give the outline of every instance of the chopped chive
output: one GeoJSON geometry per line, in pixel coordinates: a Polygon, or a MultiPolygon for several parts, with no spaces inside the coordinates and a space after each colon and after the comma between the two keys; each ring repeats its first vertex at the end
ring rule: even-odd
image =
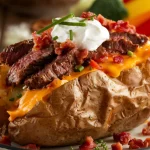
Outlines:
{"type": "Polygon", "coordinates": [[[80,71],[84,70],[84,66],[80,65],[76,65],[78,66],[75,66],[75,72],[82,72],[80,71]]]}
{"type": "Polygon", "coordinates": [[[17,95],[17,97],[18,99],[22,97],[22,94],[21,93],[17,95]]]}
{"type": "Polygon", "coordinates": [[[87,18],[84,19],[79,21],[79,22],[83,22],[87,20],[87,18]]]}
{"type": "Polygon", "coordinates": [[[70,40],[73,40],[73,31],[71,30],[69,30],[70,40]]]}
{"type": "Polygon", "coordinates": [[[10,98],[9,101],[14,101],[16,99],[14,98],[10,98]]]}
{"type": "Polygon", "coordinates": [[[37,30],[37,34],[39,34],[52,27],[55,26],[55,25],[60,23],[68,19],[69,18],[73,17],[75,15],[71,13],[71,14],[68,15],[58,20],[53,22],[45,27],[38,31],[37,30]]]}
{"type": "Polygon", "coordinates": [[[128,56],[132,57],[133,56],[133,52],[132,51],[128,51],[127,54],[128,56]]]}
{"type": "Polygon", "coordinates": [[[95,16],[97,15],[94,15],[90,17],[90,21],[91,19],[93,21],[95,16]]]}
{"type": "Polygon", "coordinates": [[[57,40],[58,38],[58,36],[56,36],[52,38],[54,39],[52,40],[57,40]]]}
{"type": "Polygon", "coordinates": [[[64,25],[71,26],[86,26],[86,23],[82,22],[62,22],[58,24],[64,25]]]}

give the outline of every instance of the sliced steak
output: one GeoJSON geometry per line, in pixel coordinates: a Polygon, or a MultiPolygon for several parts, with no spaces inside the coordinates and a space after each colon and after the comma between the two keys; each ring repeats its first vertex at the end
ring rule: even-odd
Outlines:
{"type": "Polygon", "coordinates": [[[133,44],[131,41],[123,39],[121,39],[114,41],[115,40],[110,40],[106,41],[102,44],[102,48],[103,46],[107,52],[110,53],[116,53],[127,54],[128,51],[131,50],[129,51],[134,51],[138,48],[138,44],[133,44]]]}
{"type": "Polygon", "coordinates": [[[20,42],[13,45],[11,45],[4,49],[0,54],[0,64],[3,63],[7,64],[11,66],[12,65],[16,62],[22,57],[28,53],[30,50],[31,52],[31,50],[33,46],[34,45],[32,40],[27,40],[20,42]]]}
{"type": "Polygon", "coordinates": [[[30,75],[37,72],[38,71],[43,68],[44,68],[45,64],[50,63],[54,57],[55,56],[53,48],[49,47],[51,48],[41,50],[33,51],[29,52],[28,54],[23,57],[11,67],[8,73],[7,80],[8,85],[17,85],[23,81],[26,78],[30,75]]]}
{"type": "Polygon", "coordinates": [[[45,68],[34,75],[30,76],[32,77],[30,78],[25,81],[25,85],[31,89],[38,89],[44,87],[53,81],[54,79],[59,78],[61,79],[63,75],[67,75],[71,72],[73,71],[74,67],[76,64],[76,60],[75,53],[77,49],[75,48],[74,48],[66,54],[62,56],[63,55],[58,56],[53,62],[45,66],[45,68]]]}
{"type": "Polygon", "coordinates": [[[148,37],[144,35],[140,34],[135,33],[137,34],[133,34],[126,32],[114,32],[110,34],[110,38],[113,40],[118,40],[123,39],[131,41],[133,44],[143,45],[148,41],[148,37]]]}

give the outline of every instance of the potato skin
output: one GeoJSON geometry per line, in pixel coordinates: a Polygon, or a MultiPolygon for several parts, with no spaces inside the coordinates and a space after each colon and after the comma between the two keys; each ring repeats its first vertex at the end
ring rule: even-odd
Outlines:
{"type": "Polygon", "coordinates": [[[132,78],[130,73],[132,73],[132,76],[136,73],[134,68],[130,70],[128,76],[126,71],[122,72],[119,78],[111,78],[101,71],[96,71],[82,76],[76,79],[65,84],[54,91],[52,93],[47,101],[41,101],[37,103],[35,107],[22,118],[18,118],[9,124],[9,133],[13,141],[14,141],[20,144],[25,144],[34,143],[43,146],[60,146],[76,144],[80,142],[86,136],[91,136],[95,139],[111,135],[115,132],[119,132],[131,129],[137,126],[145,121],[149,117],[150,113],[150,100],[149,91],[150,87],[148,78],[149,78],[148,71],[146,67],[150,65],[149,61],[146,63],[138,67],[142,75],[142,80],[140,76],[139,78],[140,82],[135,81],[133,76],[132,78]],[[136,83],[131,85],[124,78],[126,73],[126,78],[130,77],[131,82],[136,83]]]}

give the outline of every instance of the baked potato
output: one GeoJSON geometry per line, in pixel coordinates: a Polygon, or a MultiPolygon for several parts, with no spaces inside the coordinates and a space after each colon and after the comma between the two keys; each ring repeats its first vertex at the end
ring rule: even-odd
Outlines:
{"type": "Polygon", "coordinates": [[[14,121],[9,124],[9,133],[12,138],[12,140],[20,144],[36,143],[36,144],[44,146],[55,146],[70,145],[79,143],[87,136],[91,136],[96,139],[110,135],[114,133],[129,130],[137,126],[145,121],[149,117],[150,113],[150,102],[148,92],[149,84],[145,71],[149,72],[148,68],[150,66],[150,62],[146,62],[148,66],[146,67],[142,68],[137,67],[138,73],[143,74],[142,78],[137,79],[136,82],[134,81],[137,74],[136,69],[132,69],[128,72],[129,71],[122,72],[122,75],[120,76],[121,80],[110,77],[101,71],[95,71],[82,76],[74,80],[69,82],[53,91],[47,101],[43,101],[37,102],[34,108],[30,111],[23,117],[15,119],[14,121]],[[126,79],[130,79],[130,84],[124,80],[124,76],[126,76],[126,79]],[[148,81],[145,85],[144,81],[148,81]]]}
{"type": "MultiPolygon", "coordinates": [[[[60,146],[76,144],[80,143],[86,136],[91,136],[95,139],[101,138],[112,135],[114,133],[129,130],[143,123],[150,116],[150,100],[149,96],[150,84],[150,45],[148,37],[137,34],[134,27],[123,21],[114,22],[104,18],[100,15],[96,16],[89,12],[81,14],[83,19],[86,23],[78,21],[76,25],[83,25],[80,29],[80,35],[86,24],[100,21],[102,26],[96,27],[93,25],[92,31],[86,27],[90,35],[97,33],[96,38],[99,34],[103,34],[102,43],[93,51],[90,46],[89,50],[78,47],[73,41],[71,37],[71,32],[74,28],[69,31],[71,39],[61,43],[57,41],[58,37],[54,36],[55,27],[41,33],[41,30],[33,34],[33,40],[22,42],[18,44],[12,45],[3,50],[0,54],[0,63],[8,65],[9,69],[5,81],[7,87],[11,88],[10,95],[14,97],[12,104],[13,107],[8,109],[9,119],[8,134],[12,141],[22,145],[33,143],[42,146],[60,146]],[[18,98],[15,94],[18,91],[23,94],[18,98]],[[11,58],[15,58],[12,65],[11,58]],[[25,49],[27,54],[21,52],[25,49]],[[26,42],[25,46],[21,45],[26,42]]],[[[67,23],[62,22],[61,27],[67,23]]],[[[93,44],[89,41],[88,46],[93,44]]],[[[87,40],[85,35],[84,40],[87,40]]],[[[74,22],[70,23],[75,25],[74,22]]]]}

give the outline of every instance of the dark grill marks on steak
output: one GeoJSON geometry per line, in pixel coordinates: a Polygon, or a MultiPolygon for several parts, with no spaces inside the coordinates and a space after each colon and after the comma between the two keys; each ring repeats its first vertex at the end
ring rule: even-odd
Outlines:
{"type": "Polygon", "coordinates": [[[16,62],[22,57],[28,53],[30,51],[31,51],[34,44],[33,45],[33,40],[26,40],[21,42],[20,42],[13,45],[11,45],[4,49],[0,54],[0,64],[2,63],[7,64],[11,66],[12,65],[16,62]]]}
{"type": "Polygon", "coordinates": [[[25,56],[23,57],[11,67],[8,73],[7,80],[8,85],[17,85],[23,81],[26,78],[30,75],[37,72],[38,71],[43,68],[45,64],[50,63],[55,57],[54,51],[52,47],[42,50],[32,51],[25,56]]]}
{"type": "Polygon", "coordinates": [[[30,78],[25,81],[25,85],[31,89],[38,89],[44,87],[53,81],[54,79],[59,78],[61,79],[63,75],[67,75],[71,72],[72,72],[76,64],[76,60],[75,53],[77,50],[78,49],[74,48],[66,54],[64,55],[57,56],[57,57],[54,61],[49,64],[45,66],[45,68],[34,75],[30,76],[32,77],[30,78]]]}

